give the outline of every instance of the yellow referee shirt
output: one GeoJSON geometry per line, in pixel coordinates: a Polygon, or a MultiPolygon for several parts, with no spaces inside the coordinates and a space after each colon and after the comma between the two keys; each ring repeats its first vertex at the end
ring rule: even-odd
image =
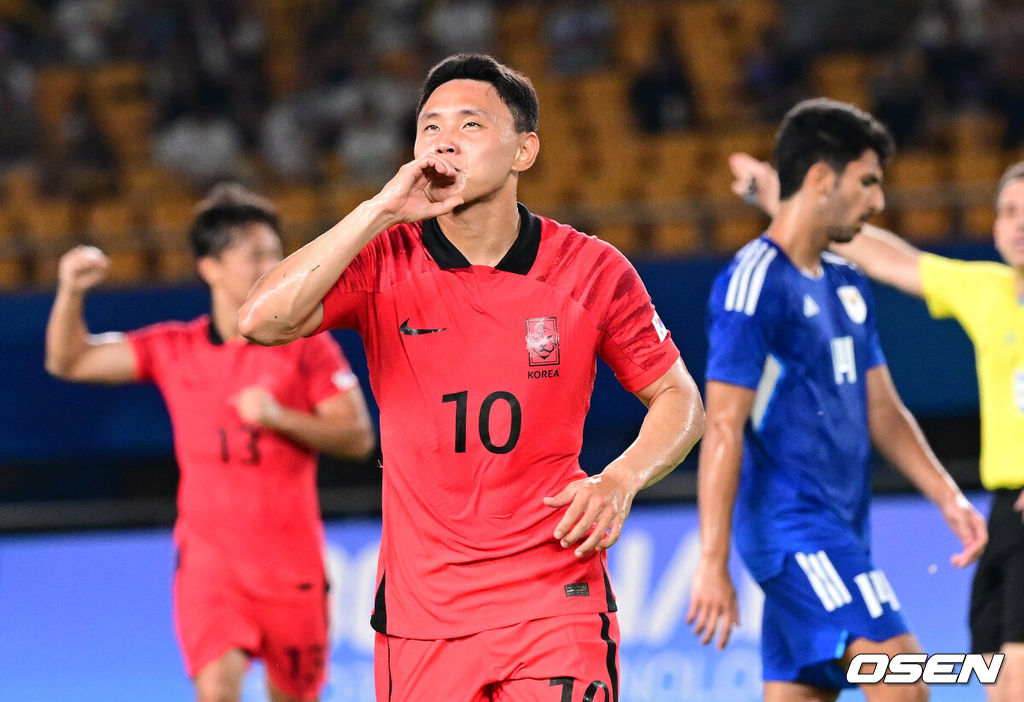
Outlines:
{"type": "Polygon", "coordinates": [[[959,261],[923,253],[918,262],[924,297],[934,318],[953,317],[961,324],[974,344],[980,397],[981,441],[980,475],[982,484],[988,489],[1024,487],[1024,304],[1018,298],[1013,268],[1000,263],[959,261]]]}

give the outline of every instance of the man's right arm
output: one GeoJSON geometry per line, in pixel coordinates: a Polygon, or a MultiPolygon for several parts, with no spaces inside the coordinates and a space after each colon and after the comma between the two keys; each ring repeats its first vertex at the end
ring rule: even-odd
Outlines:
{"type": "Polygon", "coordinates": [[[698,503],[701,543],[701,552],[691,588],[690,606],[686,618],[687,624],[693,624],[695,634],[701,637],[701,644],[708,644],[718,631],[718,649],[726,647],[733,626],[740,623],[735,589],[728,571],[732,525],[732,514],[738,488],[742,453],[743,429],[753,405],[755,393],[748,388],[708,379],[706,386],[706,427],[700,450],[698,470],[698,503]]]}
{"type": "Polygon", "coordinates": [[[88,290],[102,282],[109,267],[109,261],[99,249],[87,246],[78,246],[64,254],[59,263],[58,288],[46,329],[45,368],[52,375],[69,381],[116,384],[132,382],[136,376],[136,359],[133,349],[122,333],[111,333],[95,335],[89,333],[83,314],[83,303],[88,290]]]}
{"type": "Polygon", "coordinates": [[[429,195],[430,186],[435,183],[450,184],[461,176],[450,164],[433,155],[427,155],[404,165],[377,195],[361,204],[329,230],[280,262],[259,280],[240,309],[238,325],[243,336],[260,345],[279,345],[313,334],[323,322],[323,299],[363,248],[379,234],[394,224],[419,221],[448,213],[463,201],[456,194],[440,202],[433,201],[429,195]]]}
{"type": "Polygon", "coordinates": [[[848,243],[830,245],[833,251],[858,265],[870,278],[894,287],[907,294],[919,297],[924,295],[920,271],[920,251],[895,234],[869,224],[865,224],[858,235],[848,243]]]}
{"type": "MultiPolygon", "coordinates": [[[[865,223],[858,235],[850,243],[830,245],[833,251],[858,265],[870,278],[897,288],[905,293],[923,298],[923,291],[919,267],[920,251],[892,232],[865,223]]],[[[779,186],[777,174],[771,165],[744,153],[734,153],[728,159],[734,178],[732,188],[735,193],[770,216],[774,216],[778,208],[779,186]]]]}

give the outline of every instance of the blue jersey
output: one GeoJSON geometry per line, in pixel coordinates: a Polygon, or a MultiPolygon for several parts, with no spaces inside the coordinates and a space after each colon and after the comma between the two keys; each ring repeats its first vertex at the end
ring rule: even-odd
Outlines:
{"type": "Polygon", "coordinates": [[[821,276],[816,278],[797,269],[775,243],[764,235],[745,246],[715,281],[709,301],[709,351],[707,379],[745,387],[757,392],[745,430],[741,476],[734,518],[736,544],[753,576],[760,581],[779,573],[786,552],[814,552],[826,546],[859,546],[869,552],[868,524],[870,443],[867,406],[866,370],[886,362],[878,341],[873,305],[866,278],[843,258],[823,253],[821,276]]]}

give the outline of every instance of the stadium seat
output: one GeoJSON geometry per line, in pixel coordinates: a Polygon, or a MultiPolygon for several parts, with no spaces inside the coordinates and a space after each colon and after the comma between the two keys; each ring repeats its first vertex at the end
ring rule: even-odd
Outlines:
{"type": "Polygon", "coordinates": [[[729,156],[734,153],[741,152],[747,153],[759,159],[770,160],[774,138],[774,129],[770,127],[751,127],[741,130],[731,130],[707,136],[705,151],[706,165],[702,170],[705,194],[715,198],[727,199],[734,196],[731,190],[733,176],[728,163],[729,156]]]}
{"type": "Polygon", "coordinates": [[[716,214],[712,226],[712,246],[715,251],[727,254],[735,253],[743,246],[760,235],[768,225],[768,218],[749,206],[737,205],[731,201],[721,201],[713,208],[716,214]]]}
{"type": "Polygon", "coordinates": [[[963,210],[960,229],[965,236],[972,239],[991,240],[993,233],[993,227],[995,220],[995,209],[992,201],[982,201],[966,205],[963,210]]]}
{"type": "Polygon", "coordinates": [[[1005,124],[1002,118],[995,114],[981,111],[970,111],[957,114],[947,121],[947,134],[952,152],[990,151],[999,148],[1005,124]]]}
{"type": "Polygon", "coordinates": [[[705,246],[698,221],[692,220],[684,220],[666,221],[654,225],[652,229],[652,250],[656,253],[675,256],[682,255],[691,255],[705,246]]]}
{"type": "Polygon", "coordinates": [[[501,51],[501,55],[513,66],[535,79],[545,75],[547,71],[547,53],[543,39],[543,10],[540,5],[533,3],[512,3],[500,9],[497,16],[497,44],[501,51]]]}
{"type": "Polygon", "coordinates": [[[693,2],[679,3],[672,8],[675,34],[694,85],[697,109],[704,120],[729,122],[742,116],[742,109],[737,100],[741,80],[740,67],[733,57],[732,37],[726,22],[726,11],[722,3],[711,0],[697,0],[693,2]]]}
{"type": "Polygon", "coordinates": [[[902,151],[886,166],[885,173],[886,183],[892,187],[921,186],[935,185],[944,183],[947,178],[947,161],[945,155],[935,151],[919,150],[902,151]]]}
{"type": "Polygon", "coordinates": [[[763,32],[776,26],[781,22],[781,11],[777,0],[734,0],[730,3],[732,12],[731,23],[733,27],[732,35],[735,41],[736,56],[742,56],[755,49],[763,32]]]}
{"type": "Polygon", "coordinates": [[[948,204],[938,203],[934,205],[909,205],[901,209],[895,215],[898,222],[898,232],[909,240],[917,242],[929,242],[943,239],[951,235],[954,229],[955,222],[952,209],[948,204]]]}
{"type": "Polygon", "coordinates": [[[137,101],[124,103],[114,102],[100,104],[96,107],[97,121],[104,134],[110,142],[121,162],[127,164],[140,164],[147,160],[151,151],[152,130],[155,117],[154,108],[148,102],[137,101]]]}
{"type": "Polygon", "coordinates": [[[14,215],[6,210],[0,210],[0,289],[7,290],[16,289],[25,285],[28,281],[24,247],[14,215]]]}
{"type": "Polygon", "coordinates": [[[980,185],[991,184],[994,189],[1006,164],[1004,155],[1000,150],[991,149],[965,150],[955,152],[952,157],[952,177],[955,182],[964,185],[980,185]]]}
{"type": "Polygon", "coordinates": [[[870,55],[855,53],[834,53],[820,56],[815,61],[812,68],[812,83],[815,93],[827,97],[851,103],[863,109],[870,109],[872,102],[869,87],[869,76],[873,73],[874,60],[870,55]]]}
{"type": "Polygon", "coordinates": [[[364,201],[376,195],[377,189],[364,186],[345,185],[336,189],[325,197],[325,208],[324,216],[326,222],[333,223],[339,221],[364,201]]]}
{"type": "Polygon", "coordinates": [[[274,191],[268,195],[279,211],[286,254],[294,251],[320,234],[337,220],[327,221],[323,214],[319,194],[311,187],[296,186],[274,191]]]}
{"type": "Polygon", "coordinates": [[[51,130],[55,128],[62,117],[69,109],[84,85],[84,79],[81,70],[75,67],[53,64],[41,68],[36,72],[35,102],[46,129],[51,130]]]}
{"type": "Polygon", "coordinates": [[[101,64],[89,72],[87,79],[89,93],[92,103],[97,106],[142,102],[148,100],[148,69],[143,63],[126,61],[101,64]]]}
{"type": "Polygon", "coordinates": [[[699,135],[666,135],[652,138],[647,142],[652,153],[652,168],[642,182],[644,197],[654,202],[672,202],[699,195],[703,192],[705,183],[705,158],[706,142],[699,135]]]}
{"type": "Polygon", "coordinates": [[[79,223],[79,214],[73,201],[60,199],[39,199],[21,211],[20,218],[28,243],[33,255],[47,255],[62,253],[78,233],[76,229],[79,223]]]}
{"type": "Polygon", "coordinates": [[[146,280],[150,271],[150,244],[146,233],[147,225],[145,214],[139,211],[139,207],[127,200],[113,200],[94,204],[86,217],[86,239],[103,250],[111,261],[109,279],[116,283],[141,282],[146,280]]]}
{"type": "Polygon", "coordinates": [[[615,56],[618,63],[631,72],[635,72],[647,62],[654,39],[661,23],[661,15],[658,6],[650,3],[629,3],[621,2],[614,5],[616,31],[614,39],[615,45],[615,56]]]}
{"type": "Polygon", "coordinates": [[[613,224],[611,225],[595,225],[589,233],[613,245],[620,251],[626,254],[636,253],[640,248],[640,243],[636,226],[631,224],[613,224]]]}
{"type": "Polygon", "coordinates": [[[156,271],[159,279],[165,281],[180,281],[194,278],[195,274],[193,258],[188,243],[188,232],[194,216],[195,198],[191,196],[169,196],[153,203],[149,217],[152,242],[155,249],[156,271]]]}

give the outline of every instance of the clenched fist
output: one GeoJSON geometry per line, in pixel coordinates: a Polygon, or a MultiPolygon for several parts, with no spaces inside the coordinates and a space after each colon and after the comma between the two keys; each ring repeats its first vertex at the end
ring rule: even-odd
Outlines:
{"type": "Polygon", "coordinates": [[[105,280],[110,266],[110,259],[97,247],[83,245],[75,247],[64,254],[61,258],[58,265],[58,278],[60,287],[75,293],[84,293],[105,280]]]}
{"type": "Polygon", "coordinates": [[[246,422],[266,427],[273,428],[274,423],[281,413],[281,408],[273,395],[265,389],[259,386],[251,386],[242,390],[233,398],[233,402],[240,417],[246,422]]]}

